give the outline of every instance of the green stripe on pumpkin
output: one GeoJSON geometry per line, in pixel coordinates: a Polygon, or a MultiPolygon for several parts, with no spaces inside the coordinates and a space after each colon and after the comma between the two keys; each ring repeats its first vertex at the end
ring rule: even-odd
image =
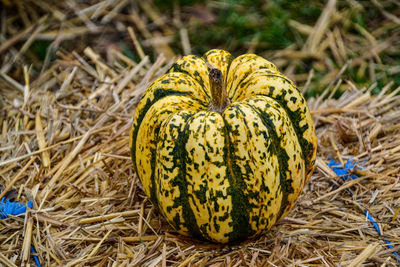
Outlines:
{"type": "Polygon", "coordinates": [[[286,215],[293,206],[305,183],[305,160],[298,156],[302,154],[302,149],[292,123],[285,109],[275,100],[269,97],[263,96],[253,96],[244,102],[256,110],[265,125],[268,127],[271,140],[272,140],[275,147],[275,151],[278,156],[281,181],[284,181],[284,190],[286,193],[286,202],[282,204],[280,213],[278,219],[286,215]]]}
{"type": "Polygon", "coordinates": [[[145,191],[153,202],[155,201],[154,188],[154,176],[156,144],[157,143],[159,130],[162,123],[169,115],[182,109],[192,109],[194,112],[204,108],[202,105],[192,98],[185,96],[170,95],[162,98],[157,101],[150,106],[147,112],[143,113],[144,116],[141,121],[140,127],[134,128],[137,132],[132,132],[132,140],[136,144],[130,148],[133,149],[132,157],[135,162],[137,173],[143,185],[145,191]]]}
{"type": "Polygon", "coordinates": [[[312,171],[314,163],[313,160],[315,156],[316,144],[316,138],[312,119],[304,98],[297,88],[293,84],[290,80],[280,74],[274,74],[272,75],[265,72],[265,70],[258,70],[247,77],[247,80],[242,83],[240,93],[234,97],[238,101],[240,101],[255,95],[262,95],[270,97],[276,100],[287,112],[293,124],[303,151],[303,156],[306,160],[306,168],[307,172],[312,171]],[[305,133],[307,132],[311,134],[305,138],[305,133]],[[279,83],[279,87],[275,85],[279,83]],[[305,125],[300,126],[301,123],[305,125]]]}
{"type": "Polygon", "coordinates": [[[235,151],[232,143],[229,137],[229,134],[232,128],[225,120],[226,130],[226,140],[224,152],[224,156],[226,159],[227,167],[227,173],[226,175],[229,181],[230,185],[229,189],[229,193],[232,197],[232,210],[230,216],[233,220],[232,224],[233,230],[232,232],[228,234],[229,242],[232,242],[245,239],[247,237],[253,235],[249,222],[249,205],[248,200],[244,194],[243,190],[244,186],[244,183],[242,178],[242,174],[239,168],[235,163],[236,160],[235,155],[235,151]]]}
{"type": "Polygon", "coordinates": [[[202,237],[201,233],[192,210],[189,203],[189,195],[187,191],[188,184],[186,174],[186,163],[187,153],[185,146],[188,138],[188,134],[190,123],[196,113],[187,111],[181,111],[171,116],[164,123],[161,128],[162,139],[158,142],[157,149],[157,175],[156,179],[157,195],[157,201],[159,209],[165,214],[167,219],[176,229],[182,233],[188,231],[198,238],[202,237]]]}
{"type": "Polygon", "coordinates": [[[136,161],[134,160],[135,156],[135,148],[137,133],[144,117],[152,105],[165,97],[173,95],[180,96],[189,96],[199,103],[208,107],[207,98],[199,88],[201,88],[195,80],[186,74],[169,73],[162,76],[155,81],[146,91],[139,103],[134,116],[134,121],[132,127],[132,131],[130,135],[131,153],[133,159],[135,172],[137,170],[136,161]]]}
{"type": "Polygon", "coordinates": [[[188,193],[190,197],[190,205],[194,213],[198,225],[202,234],[210,240],[218,242],[222,242],[227,240],[226,233],[233,230],[229,225],[231,219],[229,215],[232,203],[231,196],[228,191],[229,183],[226,177],[226,161],[223,154],[225,145],[225,124],[220,114],[216,112],[201,111],[196,114],[190,122],[188,139],[185,148],[187,152],[186,165],[186,176],[188,183],[188,193]]]}
{"type": "Polygon", "coordinates": [[[292,180],[290,171],[287,163],[289,159],[288,155],[285,149],[281,148],[280,140],[276,132],[275,126],[272,120],[270,119],[268,114],[264,111],[258,108],[252,107],[254,106],[248,105],[252,108],[258,113],[263,123],[269,130],[269,135],[272,142],[271,153],[277,156],[279,164],[280,180],[280,187],[283,196],[277,218],[277,222],[280,219],[288,203],[288,195],[294,192],[292,185],[291,187],[292,180]]]}

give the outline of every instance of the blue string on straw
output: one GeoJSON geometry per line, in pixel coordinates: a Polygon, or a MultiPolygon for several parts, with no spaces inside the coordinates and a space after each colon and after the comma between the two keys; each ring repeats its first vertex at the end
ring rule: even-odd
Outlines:
{"type": "MultiPolygon", "coordinates": [[[[4,219],[8,217],[8,215],[18,215],[26,212],[27,207],[32,208],[33,206],[33,202],[28,200],[27,204],[22,203],[18,202],[13,202],[3,197],[0,201],[0,219],[4,219]]],[[[36,255],[32,255],[37,266],[41,267],[39,260],[39,259],[36,255]]],[[[32,244],[30,248],[32,254],[36,253],[36,252],[34,248],[32,244]]]]}
{"type": "Polygon", "coordinates": [[[33,207],[33,203],[32,201],[28,201],[27,206],[26,204],[18,202],[12,202],[7,199],[4,197],[3,197],[0,202],[0,219],[4,219],[8,217],[8,215],[18,215],[25,212],[28,204],[29,209],[33,207]]]}
{"type": "MultiPolygon", "coordinates": [[[[32,255],[34,259],[34,262],[35,260],[37,266],[40,267],[41,267],[41,264],[40,264],[38,256],[34,255],[32,255]]],[[[32,254],[36,253],[36,252],[33,245],[31,245],[31,252],[32,254]]]]}
{"type": "MultiPolygon", "coordinates": [[[[354,174],[350,174],[351,170],[355,167],[357,163],[355,160],[351,159],[347,160],[347,161],[344,166],[337,162],[331,158],[329,163],[328,164],[328,165],[337,175],[341,177],[341,179],[345,181],[345,180],[349,178],[353,179],[357,179],[358,175],[354,174]]],[[[376,221],[368,211],[364,207],[364,213],[379,235],[379,236],[383,236],[382,235],[381,231],[376,221]]],[[[394,255],[398,263],[400,264],[400,255],[395,251],[393,251],[393,255],[394,255]]],[[[394,249],[393,245],[390,242],[390,241],[384,238],[385,243],[387,244],[388,248],[393,249],[394,249]]],[[[350,189],[346,189],[347,192],[349,192],[350,196],[353,197],[353,193],[350,189]]],[[[362,206],[362,204],[356,199],[360,206],[362,206]]]]}

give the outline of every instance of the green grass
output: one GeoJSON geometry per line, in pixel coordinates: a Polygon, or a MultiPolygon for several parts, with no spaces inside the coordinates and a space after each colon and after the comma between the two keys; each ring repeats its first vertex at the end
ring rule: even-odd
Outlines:
{"type": "MultiPolygon", "coordinates": [[[[306,35],[302,34],[289,25],[289,21],[293,20],[309,26],[314,26],[321,14],[327,2],[312,0],[286,1],[282,0],[272,1],[249,0],[203,1],[178,0],[174,1],[153,0],[154,4],[166,20],[170,27],[176,30],[173,40],[169,45],[176,54],[182,54],[182,46],[178,30],[173,23],[174,9],[179,7],[183,24],[188,29],[192,53],[200,55],[213,48],[221,48],[229,51],[235,56],[245,53],[250,49],[255,53],[263,55],[272,51],[284,49],[291,46],[298,50],[302,48],[307,39],[306,35]],[[195,13],[200,10],[215,19],[207,22],[195,13]]],[[[336,9],[340,12],[347,13],[346,20],[336,22],[336,26],[345,34],[365,38],[360,31],[360,26],[370,33],[386,24],[388,20],[379,9],[372,2],[366,1],[351,2],[347,1],[338,1],[336,9]]],[[[337,70],[341,69],[342,64],[336,60],[330,55],[322,60],[304,59],[297,63],[295,73],[307,73],[314,68],[315,75],[306,96],[310,97],[320,93],[325,86],[319,82],[329,74],[331,66],[337,70]],[[321,64],[326,66],[321,68],[321,64]]],[[[378,85],[373,92],[379,92],[382,87],[390,81],[394,81],[394,86],[400,86],[400,73],[389,73],[388,68],[376,68],[377,80],[373,81],[370,77],[368,67],[361,76],[359,72],[360,66],[347,69],[342,78],[350,80],[358,86],[367,86],[376,81],[378,85]]],[[[393,66],[400,66],[400,54],[399,49],[388,49],[378,54],[384,65],[393,66]]],[[[129,38],[125,38],[118,41],[118,45],[123,53],[137,61],[138,57],[129,38]]],[[[39,60],[44,60],[50,41],[35,41],[31,48],[39,60]]],[[[392,1],[378,1],[385,11],[400,18],[400,5],[392,1]]],[[[399,33],[400,27],[389,26],[387,30],[380,35],[377,42],[382,42],[399,33]]],[[[348,48],[348,56],[346,60],[360,57],[370,51],[361,49],[354,51],[348,48]]],[[[144,47],[145,51],[153,60],[156,56],[152,47],[144,47]]],[[[72,50],[73,44],[69,43],[67,51],[72,50]]],[[[139,41],[144,40],[139,32],[138,37],[139,41]]],[[[151,30],[159,30],[153,24],[151,30]]],[[[400,47],[400,41],[396,40],[395,44],[400,47]]],[[[376,64],[376,57],[371,59],[376,64]]]]}
{"type": "Polygon", "coordinates": [[[198,21],[189,25],[191,42],[194,52],[201,54],[212,48],[221,47],[237,53],[241,53],[246,52],[251,42],[258,42],[256,52],[267,49],[282,49],[296,42],[296,35],[288,25],[289,20],[303,17],[305,21],[313,21],[317,19],[320,14],[321,10],[318,6],[307,5],[308,1],[271,1],[266,3],[265,1],[233,0],[222,3],[218,1],[213,10],[216,16],[216,22],[211,25],[202,23],[198,21]]]}

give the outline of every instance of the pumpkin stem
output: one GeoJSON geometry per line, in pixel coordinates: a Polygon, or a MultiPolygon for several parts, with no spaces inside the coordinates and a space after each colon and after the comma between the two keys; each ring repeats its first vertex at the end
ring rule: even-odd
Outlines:
{"type": "Polygon", "coordinates": [[[211,111],[215,111],[221,113],[223,112],[226,107],[230,104],[230,101],[227,95],[226,87],[224,82],[222,73],[219,69],[215,68],[212,68],[209,72],[209,78],[211,90],[211,99],[209,107],[210,112],[211,111]]]}

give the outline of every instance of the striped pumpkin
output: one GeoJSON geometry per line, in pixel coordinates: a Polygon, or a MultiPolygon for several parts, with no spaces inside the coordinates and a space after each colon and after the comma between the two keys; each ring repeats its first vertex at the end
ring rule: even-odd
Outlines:
{"type": "Polygon", "coordinates": [[[254,54],[247,54],[234,58],[225,50],[210,50],[202,57],[191,55],[179,59],[166,74],[157,79],[146,91],[137,107],[129,141],[134,168],[143,186],[145,193],[158,208],[172,226],[180,233],[222,243],[240,240],[257,235],[267,230],[292,209],[296,200],[312,173],[316,155],[317,142],[312,119],[305,100],[292,81],[279,72],[272,63],[254,54]]]}

